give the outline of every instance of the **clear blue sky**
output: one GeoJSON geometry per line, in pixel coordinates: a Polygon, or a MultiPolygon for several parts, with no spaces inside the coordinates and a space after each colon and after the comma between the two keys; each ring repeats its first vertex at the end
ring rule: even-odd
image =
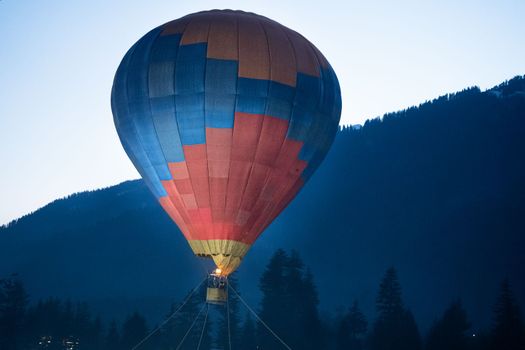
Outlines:
{"type": "Polygon", "coordinates": [[[124,0],[58,1],[0,0],[0,225],[34,210],[57,198],[79,191],[109,186],[138,176],[119,143],[110,111],[110,93],[113,76],[121,59],[129,47],[151,28],[189,13],[214,8],[242,9],[267,16],[303,34],[321,50],[332,64],[340,80],[343,97],[342,123],[353,124],[473,85],[488,88],[518,74],[525,74],[525,1],[465,1],[461,0],[373,1],[347,1],[269,0],[253,2],[246,1],[144,1],[124,0]]]}

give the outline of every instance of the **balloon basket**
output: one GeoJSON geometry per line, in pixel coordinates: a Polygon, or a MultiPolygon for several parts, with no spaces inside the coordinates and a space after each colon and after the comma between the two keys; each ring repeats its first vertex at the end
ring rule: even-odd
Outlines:
{"type": "Polygon", "coordinates": [[[223,305],[227,302],[228,296],[228,283],[227,276],[220,275],[220,272],[215,271],[208,276],[207,287],[206,302],[210,304],[223,305]]]}

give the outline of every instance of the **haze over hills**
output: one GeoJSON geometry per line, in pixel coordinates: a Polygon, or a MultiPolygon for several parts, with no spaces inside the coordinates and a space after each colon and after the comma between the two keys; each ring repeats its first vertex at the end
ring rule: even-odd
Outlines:
{"type": "MultiPolygon", "coordinates": [[[[451,300],[461,297],[474,327],[488,327],[499,282],[508,277],[521,304],[525,306],[525,281],[522,270],[525,263],[525,77],[517,77],[486,92],[472,88],[367,122],[361,128],[343,127],[324,163],[293,202],[263,234],[248,255],[238,273],[242,291],[253,305],[258,303],[258,280],[270,256],[277,248],[296,249],[313,272],[320,296],[322,310],[333,310],[339,305],[349,306],[356,297],[370,316],[381,276],[388,267],[394,266],[398,269],[406,303],[424,330],[440,314],[451,300]]],[[[16,272],[26,284],[33,298],[55,296],[87,301],[107,317],[118,317],[137,309],[155,320],[164,315],[171,301],[178,300],[203,277],[206,263],[194,257],[182,236],[139,179],[104,189],[76,194],[57,201],[0,229],[0,277],[16,272]]]]}

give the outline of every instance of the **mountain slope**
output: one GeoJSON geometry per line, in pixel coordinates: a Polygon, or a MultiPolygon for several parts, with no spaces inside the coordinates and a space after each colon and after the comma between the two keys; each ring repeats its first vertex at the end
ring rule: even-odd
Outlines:
{"type": "MultiPolygon", "coordinates": [[[[523,306],[525,299],[525,283],[521,270],[525,264],[525,78],[518,77],[486,92],[473,88],[368,122],[361,128],[342,128],[326,160],[296,199],[267,230],[249,253],[239,272],[242,289],[252,304],[258,301],[258,279],[268,258],[276,248],[296,249],[313,270],[320,294],[322,307],[328,309],[359,299],[370,316],[378,283],[385,269],[392,265],[398,268],[406,301],[423,327],[427,326],[453,298],[462,297],[475,327],[489,325],[491,308],[500,280],[508,276],[523,306]]],[[[106,314],[119,316],[136,307],[154,318],[164,314],[168,301],[178,299],[201,279],[205,263],[194,257],[176,227],[162,211],[141,181],[131,181],[106,189],[74,195],[51,204],[0,229],[0,276],[14,272],[20,273],[34,297],[52,295],[88,300],[106,314]]]]}

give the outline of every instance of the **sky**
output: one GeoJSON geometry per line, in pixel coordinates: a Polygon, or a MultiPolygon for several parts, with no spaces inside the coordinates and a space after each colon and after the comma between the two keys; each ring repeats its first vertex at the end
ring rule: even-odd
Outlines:
{"type": "Polygon", "coordinates": [[[408,107],[474,85],[487,89],[517,75],[525,75],[525,1],[444,0],[390,1],[319,1],[297,0],[233,1],[194,0],[190,1],[146,1],[124,0],[58,1],[0,0],[0,225],[33,211],[55,199],[77,192],[110,186],[139,176],[120,145],[113,123],[110,105],[110,92],[116,68],[131,45],[152,28],[190,13],[215,8],[241,9],[269,17],[301,33],[318,47],[330,61],[339,78],[343,101],[342,124],[362,124],[365,120],[408,107]]]}

